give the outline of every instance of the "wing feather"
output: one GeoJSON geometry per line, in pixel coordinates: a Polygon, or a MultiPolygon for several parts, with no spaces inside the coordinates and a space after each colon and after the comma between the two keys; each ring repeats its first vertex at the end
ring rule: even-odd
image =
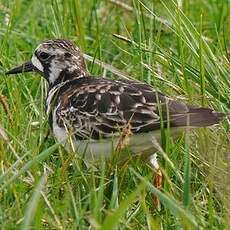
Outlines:
{"type": "Polygon", "coordinates": [[[133,133],[153,131],[160,128],[160,118],[157,100],[161,107],[163,122],[166,127],[167,121],[167,113],[169,113],[170,123],[171,127],[176,127],[189,125],[197,127],[216,124],[223,118],[224,114],[218,113],[214,113],[213,110],[189,105],[183,102],[173,100],[160,92],[156,92],[152,86],[140,82],[129,80],[118,80],[102,78],[85,77],[81,82],[68,84],[69,90],[60,90],[60,102],[55,114],[60,118],[59,125],[62,125],[63,120],[71,120],[71,127],[74,129],[79,129],[78,137],[85,139],[86,136],[97,139],[100,137],[109,137],[114,134],[118,133],[118,128],[123,129],[131,118],[131,130],[133,133]]]}

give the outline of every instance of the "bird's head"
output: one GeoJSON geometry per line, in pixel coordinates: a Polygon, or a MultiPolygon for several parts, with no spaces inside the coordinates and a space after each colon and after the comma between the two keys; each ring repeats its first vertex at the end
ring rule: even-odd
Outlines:
{"type": "Polygon", "coordinates": [[[75,78],[89,75],[89,72],[85,63],[85,61],[81,52],[77,46],[69,40],[61,39],[51,39],[43,42],[36,48],[34,53],[31,59],[25,63],[15,68],[14,68],[4,74],[10,75],[8,74],[14,74],[26,72],[36,72],[40,74],[48,81],[49,85],[53,85],[71,78],[75,78]]]}

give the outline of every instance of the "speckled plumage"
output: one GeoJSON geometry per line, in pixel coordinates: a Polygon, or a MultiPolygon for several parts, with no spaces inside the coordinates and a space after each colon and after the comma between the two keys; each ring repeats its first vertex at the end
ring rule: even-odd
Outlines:
{"type": "Polygon", "coordinates": [[[161,107],[163,123],[166,126],[168,121],[172,127],[184,127],[188,125],[191,127],[198,127],[207,126],[219,123],[226,114],[215,112],[211,109],[194,106],[178,101],[172,99],[160,92],[156,92],[152,86],[138,81],[118,79],[119,80],[91,76],[86,65],[82,54],[75,44],[69,41],[62,39],[51,39],[44,42],[37,47],[31,60],[23,66],[16,67],[5,74],[12,74],[22,72],[24,67],[24,72],[35,71],[42,75],[49,82],[49,89],[46,101],[46,112],[49,118],[49,123],[53,130],[58,140],[64,139],[67,131],[75,132],[76,141],[77,145],[92,143],[92,151],[99,151],[95,154],[100,155],[101,149],[93,144],[103,143],[108,146],[105,153],[109,156],[109,141],[114,135],[116,143],[119,136],[119,129],[123,129],[130,120],[132,134],[137,135],[130,143],[130,149],[135,152],[151,148],[151,136],[154,131],[160,129],[160,125],[159,104],[161,107]],[[169,115],[169,121],[167,119],[167,110],[169,115]],[[140,145],[137,144],[140,139],[140,145]]]}

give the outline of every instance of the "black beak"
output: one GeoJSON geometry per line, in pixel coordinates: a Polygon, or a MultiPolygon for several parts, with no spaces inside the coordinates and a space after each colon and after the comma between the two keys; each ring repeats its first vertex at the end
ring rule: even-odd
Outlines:
{"type": "Polygon", "coordinates": [[[5,73],[5,75],[15,74],[20,73],[29,72],[33,72],[35,69],[34,65],[33,65],[31,61],[32,60],[28,61],[21,65],[10,70],[5,73]]]}

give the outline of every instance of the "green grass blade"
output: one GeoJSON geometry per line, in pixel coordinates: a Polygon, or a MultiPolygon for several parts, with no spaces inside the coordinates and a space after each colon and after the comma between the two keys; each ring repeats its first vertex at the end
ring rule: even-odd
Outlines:
{"type": "Polygon", "coordinates": [[[111,230],[115,229],[118,225],[120,220],[125,213],[128,207],[136,197],[144,188],[144,183],[141,183],[132,193],[128,195],[126,199],[121,202],[119,208],[112,213],[112,214],[107,216],[100,230],[106,230],[111,229],[111,230]]]}
{"type": "Polygon", "coordinates": [[[21,159],[22,160],[32,152],[30,152],[25,154],[20,158],[20,160],[18,160],[7,169],[4,173],[5,174],[0,175],[0,182],[1,184],[3,180],[12,172],[13,172],[14,169],[20,164],[21,164],[21,159]]]}
{"type": "Polygon", "coordinates": [[[200,60],[200,88],[201,94],[202,106],[205,106],[206,105],[206,101],[205,92],[206,92],[205,87],[205,71],[204,62],[203,51],[203,47],[202,30],[202,13],[200,16],[200,33],[199,48],[200,54],[199,52],[200,60]]]}
{"type": "Polygon", "coordinates": [[[36,164],[38,164],[46,159],[60,146],[62,142],[58,142],[60,143],[57,143],[45,150],[40,154],[36,156],[22,167],[18,172],[7,181],[0,187],[0,191],[7,187],[7,186],[15,180],[21,175],[28,170],[33,166],[36,164]]]}
{"type": "Polygon", "coordinates": [[[162,203],[167,207],[174,216],[180,217],[183,222],[188,229],[198,229],[198,225],[195,219],[188,210],[184,210],[184,208],[173,198],[166,195],[153,186],[153,185],[140,175],[132,169],[130,169],[140,180],[146,184],[148,188],[153,194],[157,196],[157,197],[160,201],[162,203]]]}
{"type": "Polygon", "coordinates": [[[189,138],[190,132],[189,127],[186,131],[185,140],[185,159],[184,176],[184,184],[183,199],[183,203],[185,207],[188,207],[190,202],[190,185],[191,181],[190,168],[190,161],[189,144],[189,138]]]}
{"type": "Polygon", "coordinates": [[[40,198],[42,189],[46,181],[44,176],[43,175],[37,184],[35,188],[31,198],[28,204],[28,206],[25,211],[25,214],[23,223],[20,228],[22,230],[27,230],[31,229],[31,225],[30,227],[31,222],[33,222],[34,216],[35,216],[37,207],[38,207],[39,199],[40,198]]]}
{"type": "Polygon", "coordinates": [[[83,24],[81,16],[81,11],[80,7],[79,0],[72,0],[72,5],[73,19],[76,24],[78,28],[78,33],[75,33],[78,35],[79,43],[80,44],[78,44],[82,51],[84,52],[85,48],[85,36],[83,24]]]}

